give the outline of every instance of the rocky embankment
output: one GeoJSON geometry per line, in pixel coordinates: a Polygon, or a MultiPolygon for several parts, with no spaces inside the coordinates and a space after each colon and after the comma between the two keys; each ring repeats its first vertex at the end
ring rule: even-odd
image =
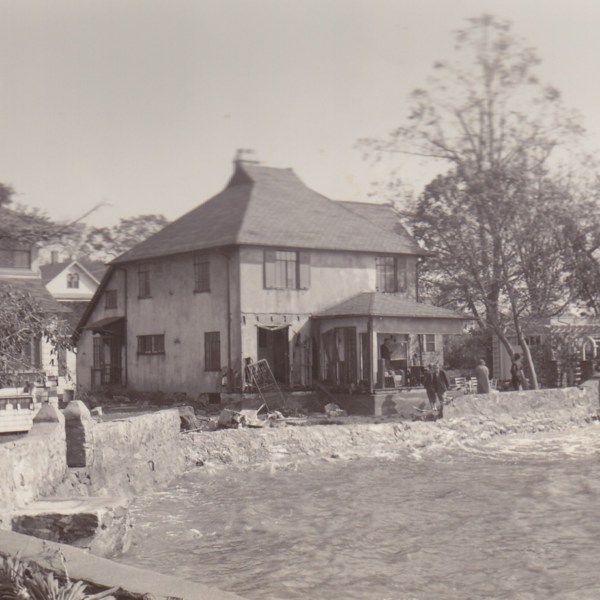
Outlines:
{"type": "Polygon", "coordinates": [[[598,378],[579,388],[501,393],[480,396],[472,395],[456,397],[446,408],[444,418],[436,421],[419,421],[371,424],[321,425],[306,427],[287,426],[258,429],[241,429],[191,433],[184,436],[187,456],[198,465],[217,465],[250,466],[268,462],[295,461],[321,456],[348,458],[395,454],[427,447],[454,448],[469,447],[503,435],[562,431],[587,426],[592,422],[598,422],[599,405],[598,394],[598,378]]]}

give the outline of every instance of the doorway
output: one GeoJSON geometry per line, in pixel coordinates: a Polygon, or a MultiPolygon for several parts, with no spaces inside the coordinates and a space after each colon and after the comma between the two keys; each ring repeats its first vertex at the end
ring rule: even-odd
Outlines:
{"type": "Polygon", "coordinates": [[[289,325],[270,327],[257,327],[257,360],[266,359],[276,381],[280,384],[289,384],[289,344],[288,331],[289,325]]]}

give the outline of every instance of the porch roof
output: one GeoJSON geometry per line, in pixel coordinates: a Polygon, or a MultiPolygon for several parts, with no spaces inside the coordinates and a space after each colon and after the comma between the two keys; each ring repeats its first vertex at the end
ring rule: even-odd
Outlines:
{"type": "Polygon", "coordinates": [[[84,327],[83,329],[91,330],[95,333],[106,332],[112,332],[124,325],[125,317],[121,316],[114,317],[106,317],[99,320],[84,327]]]}
{"type": "Polygon", "coordinates": [[[595,324],[580,324],[576,325],[566,324],[553,324],[548,327],[550,333],[560,335],[567,334],[578,335],[583,337],[587,336],[595,338],[600,336],[600,323],[595,324]]]}
{"type": "Polygon", "coordinates": [[[314,318],[348,317],[357,316],[402,317],[433,319],[471,320],[471,317],[448,309],[406,299],[395,294],[376,292],[367,292],[359,294],[331,307],[313,315],[314,318]]]}

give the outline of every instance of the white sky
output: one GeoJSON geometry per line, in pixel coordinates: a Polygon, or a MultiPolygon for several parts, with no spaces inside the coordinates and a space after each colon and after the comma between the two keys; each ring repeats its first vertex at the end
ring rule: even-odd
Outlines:
{"type": "MultiPolygon", "coordinates": [[[[582,111],[595,148],[600,148],[600,0],[51,0],[0,0],[0,180],[18,190],[17,202],[41,208],[58,219],[76,218],[100,201],[111,202],[86,221],[109,226],[122,217],[157,212],[172,220],[221,190],[231,174],[236,148],[254,148],[263,164],[292,168],[308,186],[334,199],[366,200],[372,182],[388,168],[384,163],[376,169],[363,160],[355,142],[361,137],[382,136],[399,124],[406,112],[408,93],[423,84],[435,60],[445,58],[453,49],[452,31],[464,26],[465,19],[488,12],[513,22],[515,32],[539,51],[542,77],[560,89],[567,104],[582,111]]],[[[418,166],[406,164],[401,172],[408,183],[422,184],[418,166]]]]}

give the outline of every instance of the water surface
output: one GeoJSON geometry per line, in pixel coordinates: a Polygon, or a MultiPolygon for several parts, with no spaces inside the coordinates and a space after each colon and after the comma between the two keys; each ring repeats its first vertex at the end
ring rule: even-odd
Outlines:
{"type": "Polygon", "coordinates": [[[468,450],[423,450],[419,454],[401,453],[394,458],[343,460],[315,460],[294,465],[271,465],[247,470],[202,468],[184,477],[172,489],[140,499],[134,504],[135,545],[122,561],[233,591],[249,599],[320,599],[324,600],[514,598],[600,599],[598,556],[600,549],[600,427],[592,425],[566,434],[504,437],[468,450]]]}

